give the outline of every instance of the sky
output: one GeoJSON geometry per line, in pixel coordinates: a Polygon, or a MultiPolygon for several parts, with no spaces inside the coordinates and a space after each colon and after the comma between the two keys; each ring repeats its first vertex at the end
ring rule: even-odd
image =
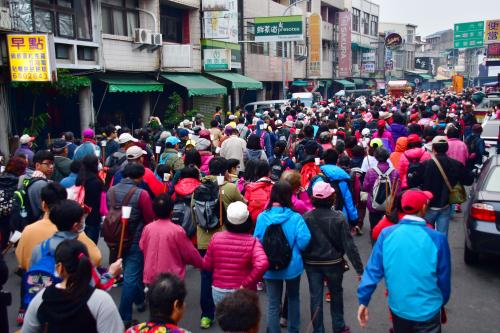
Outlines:
{"type": "Polygon", "coordinates": [[[478,21],[489,19],[500,19],[500,0],[400,0],[373,0],[371,1],[380,5],[380,22],[412,23],[418,25],[416,34],[424,37],[440,30],[452,29],[454,23],[478,21]]]}

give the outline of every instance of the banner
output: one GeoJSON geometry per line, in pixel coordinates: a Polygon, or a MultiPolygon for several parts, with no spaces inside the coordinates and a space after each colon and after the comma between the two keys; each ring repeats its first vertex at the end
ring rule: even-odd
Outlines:
{"type": "Polygon", "coordinates": [[[57,73],[55,69],[54,48],[53,39],[49,35],[41,34],[32,34],[20,35],[7,35],[8,53],[10,63],[11,81],[28,81],[49,82],[57,80],[57,73]]]}
{"type": "Polygon", "coordinates": [[[322,38],[321,34],[322,30],[322,20],[320,15],[314,12],[309,18],[309,50],[308,77],[321,77],[322,61],[322,38]]]}
{"type": "Polygon", "coordinates": [[[338,74],[338,78],[345,78],[351,76],[351,61],[352,63],[351,54],[351,13],[347,11],[342,11],[344,12],[339,12],[339,53],[338,74]]]}
{"type": "Polygon", "coordinates": [[[301,15],[293,15],[289,16],[263,17],[257,17],[254,19],[255,31],[255,42],[265,42],[288,41],[292,41],[303,40],[303,19],[301,15]]]}
{"type": "Polygon", "coordinates": [[[486,20],[485,22],[485,26],[484,43],[486,44],[491,43],[500,42],[500,19],[496,19],[498,20],[486,20]]]}
{"type": "Polygon", "coordinates": [[[238,0],[212,1],[205,1],[203,3],[203,8],[209,8],[203,12],[203,21],[204,25],[203,30],[204,34],[204,38],[220,40],[225,42],[238,43],[239,38],[238,33],[238,0]],[[228,8],[225,10],[212,10],[218,8],[228,8]]]}
{"type": "Polygon", "coordinates": [[[375,71],[375,63],[363,63],[362,66],[362,71],[368,73],[374,73],[375,71]]]}

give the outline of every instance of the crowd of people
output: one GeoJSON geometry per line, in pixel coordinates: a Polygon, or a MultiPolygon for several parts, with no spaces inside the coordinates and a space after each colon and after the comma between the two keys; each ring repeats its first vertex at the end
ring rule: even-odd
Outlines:
{"type": "MultiPolygon", "coordinates": [[[[479,125],[474,117],[470,91],[459,95],[444,90],[398,97],[375,95],[368,97],[341,97],[308,106],[300,103],[253,111],[237,109],[225,114],[218,107],[209,123],[200,114],[171,128],[153,116],[146,127],[133,131],[124,127],[109,125],[97,131],[85,129],[79,143],[70,131],[35,151],[35,138],[25,134],[19,138],[20,146],[8,160],[0,177],[0,233],[2,250],[14,247],[18,265],[20,306],[17,320],[22,332],[187,332],[178,325],[186,309],[186,266],[200,270],[200,329],[207,329],[216,322],[224,332],[259,332],[259,326],[267,325],[267,332],[301,332],[300,285],[304,271],[308,281],[311,323],[315,333],[325,332],[322,303],[329,302],[333,333],[351,332],[344,320],[342,279],[351,265],[358,276],[359,324],[365,328],[368,320],[368,304],[378,282],[385,277],[393,332],[438,332],[445,317],[445,307],[451,292],[451,263],[447,236],[450,219],[464,200],[464,186],[473,184],[473,169],[487,154],[479,125]],[[354,238],[368,232],[374,248],[366,265],[360,257],[354,238]],[[259,291],[265,290],[267,301],[267,323],[260,323],[259,291]],[[141,323],[134,320],[134,304],[136,312],[150,311],[149,321],[141,323]],[[107,292],[113,286],[122,286],[118,306],[107,292]],[[109,258],[103,259],[98,244],[109,247],[109,258]],[[363,226],[366,216],[370,226],[363,226]]],[[[0,306],[1,332],[8,332],[5,291],[0,306]]],[[[3,259],[0,263],[0,284],[7,282],[3,259]]]]}

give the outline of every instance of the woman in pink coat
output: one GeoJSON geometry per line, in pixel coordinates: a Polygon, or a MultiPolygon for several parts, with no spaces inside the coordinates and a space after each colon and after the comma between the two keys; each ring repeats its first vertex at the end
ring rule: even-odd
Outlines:
{"type": "Polygon", "coordinates": [[[179,225],[172,223],[169,217],[172,211],[173,205],[168,194],[162,194],[155,198],[153,204],[153,211],[158,219],[144,227],[139,244],[144,256],[144,265],[143,280],[144,284],[150,284],[154,282],[157,276],[161,273],[171,273],[177,275],[179,278],[184,279],[186,266],[191,265],[197,268],[201,268],[203,259],[186,234],[183,228],[179,225]]]}
{"type": "Polygon", "coordinates": [[[287,182],[291,185],[293,190],[292,201],[293,209],[301,215],[309,211],[313,210],[313,206],[309,197],[306,191],[302,188],[301,183],[301,176],[299,172],[295,170],[287,170],[282,174],[281,179],[287,182]]]}
{"type": "Polygon", "coordinates": [[[241,288],[256,290],[256,283],[262,280],[263,275],[268,268],[268,260],[263,248],[259,240],[250,234],[252,226],[247,207],[243,202],[232,202],[227,209],[227,216],[226,231],[219,232],[213,235],[203,260],[203,268],[204,270],[213,272],[212,292],[213,298],[215,304],[219,303],[227,294],[241,288]]]}

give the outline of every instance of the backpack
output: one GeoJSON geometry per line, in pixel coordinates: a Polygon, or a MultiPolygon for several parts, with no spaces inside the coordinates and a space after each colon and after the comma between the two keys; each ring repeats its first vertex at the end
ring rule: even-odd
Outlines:
{"type": "Polygon", "coordinates": [[[172,210],[171,219],[172,222],[183,227],[185,231],[189,239],[194,235],[196,231],[196,227],[193,221],[191,203],[191,196],[185,197],[178,196],[175,202],[172,210]]]}
{"type": "Polygon", "coordinates": [[[304,164],[301,169],[300,171],[301,179],[301,185],[302,187],[307,189],[310,183],[314,176],[318,175],[321,171],[320,167],[313,162],[309,162],[304,164]]]}
{"type": "Polygon", "coordinates": [[[122,165],[126,160],[126,156],[127,155],[122,152],[118,151],[109,156],[109,157],[106,163],[108,165],[106,169],[105,184],[110,187],[114,176],[120,170],[122,165]]]}
{"type": "Polygon", "coordinates": [[[412,158],[408,157],[405,153],[405,157],[409,160],[409,164],[407,172],[407,182],[408,188],[413,188],[418,187],[419,183],[418,178],[418,170],[420,169],[420,165],[421,165],[420,161],[423,155],[423,153],[420,157],[416,158],[412,158]]]}
{"type": "Polygon", "coordinates": [[[269,263],[269,270],[274,271],[278,271],[284,269],[288,267],[291,261],[292,257],[292,249],[286,237],[282,228],[281,224],[270,224],[267,228],[264,234],[262,245],[267,256],[269,263]]]}
{"type": "Polygon", "coordinates": [[[287,129],[283,128],[279,128],[276,133],[278,142],[279,141],[283,141],[287,142],[290,135],[290,133],[287,129]]]}
{"type": "Polygon", "coordinates": [[[216,182],[212,181],[205,181],[195,189],[191,201],[193,220],[198,226],[206,231],[210,231],[222,226],[224,220],[225,210],[223,205],[221,193],[216,182]]]}
{"type": "Polygon", "coordinates": [[[306,157],[305,148],[305,140],[301,140],[297,145],[295,151],[295,156],[298,162],[299,162],[303,161],[306,157]]]}
{"type": "Polygon", "coordinates": [[[67,189],[67,199],[70,200],[76,201],[78,203],[83,207],[84,203],[85,195],[85,187],[80,185],[79,186],[75,185],[74,185],[67,189]]]}
{"type": "Polygon", "coordinates": [[[255,186],[247,186],[245,189],[245,198],[248,202],[248,207],[249,213],[254,224],[255,224],[260,213],[262,213],[265,209],[265,205],[269,200],[271,191],[273,184],[271,180],[265,179],[257,181],[261,183],[264,182],[268,184],[265,186],[253,187],[255,186]]]}
{"type": "Polygon", "coordinates": [[[275,181],[275,182],[279,181],[280,178],[283,172],[285,171],[286,167],[286,157],[279,157],[281,158],[276,158],[271,162],[270,166],[271,174],[270,176],[271,180],[275,181]]]}
{"type": "MultiPolygon", "coordinates": [[[[110,200],[110,205],[108,213],[105,218],[102,227],[102,232],[104,239],[111,251],[116,250],[119,248],[122,226],[122,207],[127,206],[130,200],[138,188],[134,186],[128,192],[121,203],[116,203],[116,195],[114,190],[112,187],[108,192],[110,200]]],[[[134,234],[130,232],[130,228],[128,223],[124,236],[122,249],[124,253],[131,247],[134,234]]]]}
{"type": "MultiPolygon", "coordinates": [[[[266,132],[265,130],[261,130],[261,135],[259,136],[260,140],[260,144],[261,148],[265,150],[265,136],[266,132]]],[[[255,131],[252,133],[255,135],[257,135],[257,132],[255,131]]]]}
{"type": "Polygon", "coordinates": [[[23,274],[21,287],[23,290],[23,295],[21,308],[26,309],[38,292],[52,284],[60,282],[61,280],[55,276],[55,266],[56,266],[54,254],[50,250],[49,240],[46,240],[41,243],[41,256],[39,260],[29,268],[29,270],[23,274]]]}
{"type": "Polygon", "coordinates": [[[386,212],[388,201],[390,198],[392,191],[392,184],[390,180],[390,175],[395,169],[391,167],[383,174],[377,165],[373,169],[375,170],[378,176],[373,187],[372,206],[374,210],[386,212]]]}
{"type": "Polygon", "coordinates": [[[0,188],[0,218],[11,216],[13,208],[14,196],[15,191],[16,193],[16,185],[18,185],[14,183],[13,186],[8,187],[0,188]]]}
{"type": "Polygon", "coordinates": [[[10,221],[10,225],[12,230],[22,231],[24,227],[34,222],[38,219],[38,216],[34,216],[29,198],[28,193],[29,188],[35,183],[39,181],[46,180],[43,178],[33,178],[28,180],[24,180],[22,188],[13,193],[13,200],[10,221]]]}
{"type": "Polygon", "coordinates": [[[163,153],[160,157],[159,165],[166,165],[170,167],[172,170],[176,161],[180,158],[177,153],[163,153]]]}

